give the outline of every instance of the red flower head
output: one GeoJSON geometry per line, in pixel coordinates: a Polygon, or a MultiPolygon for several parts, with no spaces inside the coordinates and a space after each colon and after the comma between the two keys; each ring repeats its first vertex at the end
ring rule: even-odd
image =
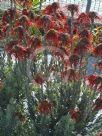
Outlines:
{"type": "Polygon", "coordinates": [[[33,12],[31,11],[33,10],[29,10],[28,15],[29,18],[33,21],[35,18],[35,16],[33,12]]]}
{"type": "Polygon", "coordinates": [[[55,13],[56,11],[59,7],[59,3],[57,2],[53,2],[51,6],[52,9],[55,13]]]}
{"type": "Polygon", "coordinates": [[[56,2],[52,3],[52,4],[47,6],[43,11],[45,14],[51,15],[51,14],[56,12],[59,7],[59,3],[57,2],[56,2]]]}
{"type": "Polygon", "coordinates": [[[34,79],[37,84],[42,85],[45,81],[44,75],[42,73],[38,73],[36,74],[34,79]]]}
{"type": "Polygon", "coordinates": [[[35,49],[34,50],[41,48],[39,47],[42,47],[41,39],[36,37],[34,37],[31,41],[31,49],[35,49]]]}
{"type": "Polygon", "coordinates": [[[90,86],[92,88],[97,90],[98,91],[102,91],[102,77],[101,77],[97,75],[90,75],[86,77],[86,84],[90,86]]]}
{"type": "Polygon", "coordinates": [[[59,18],[57,18],[63,21],[66,21],[67,18],[63,11],[59,10],[58,12],[59,14],[59,18]]]}
{"type": "Polygon", "coordinates": [[[47,15],[45,15],[41,17],[39,21],[38,19],[37,26],[40,28],[42,28],[46,30],[47,31],[52,28],[50,27],[53,27],[53,22],[51,16],[47,15]]]}
{"type": "Polygon", "coordinates": [[[80,57],[77,55],[74,54],[70,56],[69,59],[69,60],[71,67],[75,67],[74,68],[79,64],[80,57]]]}
{"type": "Polygon", "coordinates": [[[94,23],[95,18],[96,19],[100,19],[97,13],[93,11],[92,11],[88,13],[89,18],[91,19],[91,23],[94,23]]]}
{"type": "Polygon", "coordinates": [[[6,45],[5,49],[8,54],[11,54],[12,50],[12,48],[18,44],[18,41],[14,40],[15,41],[11,41],[6,45]]]}
{"type": "Polygon", "coordinates": [[[90,48],[90,44],[88,39],[86,38],[82,38],[77,45],[74,50],[74,53],[79,55],[82,56],[86,54],[88,52],[90,48]]]}
{"type": "Polygon", "coordinates": [[[97,98],[95,101],[94,106],[94,110],[101,110],[102,108],[102,98],[97,98]]]}
{"type": "Polygon", "coordinates": [[[24,37],[25,31],[23,26],[17,26],[14,30],[14,34],[17,34],[18,39],[23,39],[24,37]]]}
{"type": "Polygon", "coordinates": [[[79,76],[80,77],[78,73],[79,72],[77,72],[73,69],[71,68],[65,71],[61,72],[61,77],[64,82],[72,81],[70,82],[75,81],[79,80],[79,76]]]}
{"type": "Polygon", "coordinates": [[[28,57],[29,57],[29,48],[21,46],[22,45],[15,45],[17,46],[13,47],[11,54],[12,55],[17,59],[20,60],[22,60],[28,57]]]}
{"type": "Polygon", "coordinates": [[[25,7],[22,11],[22,15],[24,15],[28,16],[28,12],[29,12],[25,7]]]}
{"type": "Polygon", "coordinates": [[[17,116],[19,120],[23,123],[27,122],[25,121],[27,120],[25,115],[24,115],[20,112],[15,112],[14,115],[16,118],[17,116]]]}
{"type": "Polygon", "coordinates": [[[2,21],[4,24],[9,23],[13,20],[14,20],[16,14],[16,10],[14,9],[9,9],[5,11],[2,17],[2,21]]]}
{"type": "Polygon", "coordinates": [[[70,11],[72,16],[74,16],[74,13],[77,12],[78,12],[78,5],[74,4],[71,4],[67,5],[67,10],[69,10],[70,11]]]}
{"type": "Polygon", "coordinates": [[[71,111],[70,110],[71,118],[77,122],[80,120],[80,116],[81,114],[79,110],[80,109],[75,109],[71,111]]]}
{"type": "Polygon", "coordinates": [[[71,41],[69,35],[66,33],[60,33],[58,38],[59,38],[60,43],[62,46],[66,45],[64,46],[69,45],[70,45],[71,41]]]}
{"type": "Polygon", "coordinates": [[[29,19],[26,15],[22,15],[19,19],[19,25],[24,26],[22,27],[28,28],[31,24],[31,23],[29,19]]]}
{"type": "Polygon", "coordinates": [[[43,100],[45,101],[40,102],[38,106],[38,111],[39,113],[47,115],[51,113],[52,111],[52,103],[47,100],[43,100]]]}
{"type": "Polygon", "coordinates": [[[93,55],[97,57],[102,57],[102,43],[101,43],[96,47],[95,47],[93,51],[93,55]]]}
{"type": "Polygon", "coordinates": [[[2,20],[3,24],[9,23],[10,21],[10,19],[8,15],[8,11],[5,11],[2,17],[2,20]]]}
{"type": "Polygon", "coordinates": [[[16,59],[21,60],[25,59],[25,58],[29,57],[29,52],[30,54],[29,49],[28,47],[24,47],[18,44],[18,41],[12,41],[6,45],[5,49],[9,55],[11,55],[15,57],[16,59]]]}
{"type": "Polygon", "coordinates": [[[79,34],[80,38],[87,38],[87,39],[91,40],[92,36],[92,32],[91,34],[87,29],[82,30],[79,34]]]}
{"type": "Polygon", "coordinates": [[[59,43],[58,38],[58,32],[56,30],[52,29],[50,29],[46,34],[46,36],[45,37],[47,42],[50,43],[55,44],[53,45],[58,45],[58,41],[59,43]]]}
{"type": "Polygon", "coordinates": [[[91,21],[89,17],[86,13],[82,13],[78,16],[77,21],[79,24],[88,25],[92,22],[91,21]]]}

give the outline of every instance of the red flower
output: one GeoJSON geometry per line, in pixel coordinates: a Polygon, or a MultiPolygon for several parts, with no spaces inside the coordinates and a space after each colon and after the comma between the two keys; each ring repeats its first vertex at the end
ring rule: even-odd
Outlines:
{"type": "Polygon", "coordinates": [[[96,19],[100,19],[97,13],[93,11],[90,11],[88,14],[89,18],[90,18],[92,23],[94,23],[95,18],[96,19]]]}
{"type": "Polygon", "coordinates": [[[11,41],[6,45],[5,49],[9,55],[10,53],[11,55],[12,49],[12,48],[18,44],[18,41],[16,40],[12,41],[11,41]]]}
{"type": "Polygon", "coordinates": [[[65,45],[70,45],[71,41],[69,35],[66,33],[60,33],[58,37],[59,39],[60,45],[65,46],[63,45],[67,46],[65,45]]]}
{"type": "Polygon", "coordinates": [[[102,57],[102,43],[101,43],[96,47],[95,47],[93,51],[93,55],[95,55],[97,57],[102,57]]]}
{"type": "Polygon", "coordinates": [[[82,56],[86,54],[90,49],[90,47],[91,47],[88,39],[86,38],[82,38],[77,45],[74,50],[74,53],[79,55],[82,56]]]}
{"type": "Polygon", "coordinates": [[[22,60],[28,57],[29,57],[29,48],[21,46],[22,45],[16,45],[12,50],[11,55],[15,56],[15,58],[19,59],[17,60],[22,60]]]}
{"type": "Polygon", "coordinates": [[[33,21],[35,17],[34,13],[33,13],[31,9],[28,13],[28,17],[33,21]]]}
{"type": "Polygon", "coordinates": [[[52,10],[55,12],[59,7],[59,3],[57,2],[53,2],[51,6],[52,10]]]}
{"type": "Polygon", "coordinates": [[[24,39],[25,31],[24,27],[20,25],[21,26],[17,26],[14,30],[13,33],[16,34],[17,34],[18,39],[24,39]]]}
{"type": "Polygon", "coordinates": [[[52,4],[47,6],[43,11],[43,13],[51,15],[51,14],[56,12],[59,7],[59,3],[57,2],[56,2],[52,3],[52,4]]]}
{"type": "Polygon", "coordinates": [[[74,54],[70,56],[69,59],[69,60],[71,67],[75,67],[74,68],[79,64],[80,57],[77,55],[74,54]]]}
{"type": "Polygon", "coordinates": [[[19,19],[18,25],[20,25],[24,27],[24,28],[28,28],[31,24],[30,20],[29,19],[26,15],[22,15],[19,19]]]}
{"type": "Polygon", "coordinates": [[[81,114],[79,110],[77,109],[75,109],[71,111],[70,110],[71,118],[77,122],[78,121],[79,121],[81,114]]]}
{"type": "Polygon", "coordinates": [[[21,60],[25,59],[25,58],[29,57],[30,51],[28,47],[24,47],[18,44],[18,41],[12,41],[6,45],[5,49],[10,56],[14,56],[16,59],[21,60]]]}
{"type": "Polygon", "coordinates": [[[13,20],[14,20],[16,14],[16,10],[14,9],[9,9],[5,11],[2,17],[2,20],[3,24],[9,23],[13,20]]]}
{"type": "MultiPolygon", "coordinates": [[[[35,50],[41,47],[42,47],[41,39],[40,39],[36,37],[32,39],[31,42],[31,49],[33,49],[35,50]]],[[[34,50],[32,50],[32,51],[33,51],[34,50]]]]}
{"type": "Polygon", "coordinates": [[[70,4],[68,5],[67,6],[67,10],[69,10],[70,11],[72,16],[73,16],[75,12],[78,12],[78,5],[74,4],[70,4]]]}
{"type": "Polygon", "coordinates": [[[25,115],[24,115],[20,112],[15,112],[14,115],[16,118],[17,116],[19,120],[23,123],[27,122],[25,121],[27,120],[25,115]]]}
{"type": "Polygon", "coordinates": [[[86,29],[82,30],[79,34],[80,38],[86,38],[90,40],[91,36],[91,33],[86,29]]]}
{"type": "Polygon", "coordinates": [[[51,113],[52,111],[52,106],[51,102],[50,102],[46,100],[45,100],[41,102],[40,102],[38,106],[38,111],[39,113],[47,115],[51,113]]]}
{"type": "Polygon", "coordinates": [[[58,38],[58,32],[56,30],[52,29],[50,29],[46,34],[46,36],[45,37],[47,42],[50,43],[55,44],[53,45],[58,45],[58,41],[59,43],[58,38]]]}
{"type": "Polygon", "coordinates": [[[98,91],[102,91],[102,77],[101,77],[97,75],[90,75],[86,77],[86,84],[87,84],[92,88],[97,90],[98,91]]]}
{"type": "Polygon", "coordinates": [[[94,106],[94,110],[101,110],[102,108],[102,98],[97,98],[95,101],[94,106]]]}
{"type": "Polygon", "coordinates": [[[25,7],[22,11],[22,14],[28,16],[28,12],[29,12],[25,7]]]}
{"type": "Polygon", "coordinates": [[[92,22],[91,21],[89,17],[86,13],[82,13],[78,16],[77,21],[79,24],[88,25],[92,22]]]}
{"type": "Polygon", "coordinates": [[[48,15],[45,15],[43,16],[37,20],[36,19],[35,25],[36,23],[37,27],[45,29],[47,31],[52,28],[50,27],[53,27],[53,24],[52,17],[48,15]]]}
{"type": "Polygon", "coordinates": [[[8,11],[5,11],[2,17],[2,20],[3,24],[9,23],[10,20],[8,15],[8,11]]]}
{"type": "Polygon", "coordinates": [[[80,74],[73,69],[71,68],[65,71],[61,72],[61,77],[64,82],[65,82],[72,81],[70,82],[74,81],[78,81],[80,76],[78,75],[80,74]]]}
{"type": "Polygon", "coordinates": [[[34,79],[37,84],[42,85],[45,81],[44,75],[42,73],[38,73],[36,74],[34,79]]]}

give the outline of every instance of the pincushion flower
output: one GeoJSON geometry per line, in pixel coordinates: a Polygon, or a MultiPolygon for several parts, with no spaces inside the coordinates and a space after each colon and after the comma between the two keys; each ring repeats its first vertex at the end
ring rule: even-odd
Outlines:
{"type": "Polygon", "coordinates": [[[80,77],[79,73],[75,70],[71,68],[69,68],[69,69],[62,72],[61,73],[61,77],[64,82],[65,82],[72,81],[70,82],[74,81],[78,81],[80,77]]]}
{"type": "Polygon", "coordinates": [[[87,25],[90,25],[91,21],[89,17],[86,13],[82,13],[78,16],[77,21],[79,24],[87,25]]]}
{"type": "Polygon", "coordinates": [[[58,40],[59,38],[60,45],[64,46],[69,45],[70,45],[71,41],[70,36],[66,33],[61,32],[60,34],[59,32],[58,40]]]}
{"type": "Polygon", "coordinates": [[[13,47],[11,52],[10,55],[13,55],[16,59],[21,60],[22,60],[29,57],[29,48],[25,47],[24,47],[21,45],[15,45],[17,46],[13,47]]]}
{"type": "Polygon", "coordinates": [[[50,15],[53,13],[54,13],[58,10],[56,9],[59,9],[59,3],[57,2],[56,2],[52,3],[52,4],[47,6],[43,11],[43,13],[50,15]]]}
{"type": "Polygon", "coordinates": [[[31,21],[29,19],[26,15],[22,15],[19,19],[18,21],[18,25],[20,25],[24,27],[25,28],[27,28],[32,25],[31,21]]]}
{"type": "Polygon", "coordinates": [[[91,19],[91,23],[94,23],[95,19],[100,19],[100,18],[96,12],[92,11],[91,10],[88,14],[89,18],[91,19]]]}
{"type": "Polygon", "coordinates": [[[96,57],[102,57],[102,43],[98,44],[93,50],[93,55],[96,57]]]}
{"type": "Polygon", "coordinates": [[[86,37],[84,38],[83,38],[79,41],[74,50],[74,53],[79,55],[82,56],[86,55],[87,52],[88,54],[88,50],[89,52],[91,45],[90,47],[90,42],[89,41],[86,37]]]}
{"type": "Polygon", "coordinates": [[[67,17],[64,13],[64,12],[60,10],[59,9],[57,13],[56,11],[57,20],[58,19],[64,22],[65,20],[66,22],[67,17]],[[57,15],[58,15],[58,16],[57,17],[57,15]]]}
{"type": "Polygon", "coordinates": [[[3,14],[2,19],[3,24],[9,23],[14,20],[14,19],[16,16],[16,10],[14,9],[10,9],[6,10],[3,14]]]}
{"type": "Polygon", "coordinates": [[[35,37],[31,39],[31,45],[30,46],[32,50],[33,51],[40,48],[41,46],[42,48],[42,43],[40,38],[36,37],[35,37]]]}
{"type": "Polygon", "coordinates": [[[81,38],[85,38],[85,37],[89,39],[90,39],[90,37],[91,33],[86,29],[85,29],[79,32],[80,39],[81,38]]]}
{"type": "Polygon", "coordinates": [[[78,12],[79,8],[78,10],[78,5],[74,4],[70,4],[66,6],[67,10],[70,11],[71,15],[74,16],[75,12],[78,12]]]}
{"type": "Polygon", "coordinates": [[[51,29],[46,33],[45,38],[48,43],[52,43],[54,45],[58,45],[59,41],[58,39],[58,35],[59,35],[57,31],[53,29],[51,29]]]}
{"type": "Polygon", "coordinates": [[[34,78],[34,80],[37,84],[42,85],[45,81],[44,75],[41,73],[37,73],[34,78]]]}
{"type": "Polygon", "coordinates": [[[19,38],[17,39],[22,39],[23,40],[24,39],[25,31],[24,27],[20,25],[18,26],[15,28],[14,27],[13,34],[15,35],[19,38]]]}
{"type": "Polygon", "coordinates": [[[46,115],[51,114],[52,110],[52,103],[47,100],[44,100],[39,103],[37,108],[39,113],[44,114],[46,115]]]}
{"type": "Polygon", "coordinates": [[[7,53],[11,56],[14,56],[16,59],[21,60],[25,59],[25,58],[29,57],[30,51],[31,50],[27,47],[25,47],[19,44],[18,41],[12,41],[6,45],[5,49],[7,53]]]}
{"type": "Polygon", "coordinates": [[[70,113],[72,119],[76,122],[78,122],[80,119],[81,113],[79,109],[73,109],[75,110],[71,110],[70,113]]]}
{"type": "Polygon", "coordinates": [[[46,30],[47,31],[52,28],[54,24],[53,23],[52,17],[49,15],[45,15],[39,18],[39,19],[35,21],[35,23],[38,28],[42,28],[46,30]]]}
{"type": "Polygon", "coordinates": [[[86,84],[90,87],[96,90],[97,91],[102,91],[102,77],[98,75],[90,75],[86,77],[86,84]]]}
{"type": "Polygon", "coordinates": [[[78,55],[74,54],[73,53],[70,57],[69,55],[69,60],[71,67],[77,68],[75,67],[79,64],[80,58],[78,55]]]}
{"type": "Polygon", "coordinates": [[[19,113],[18,111],[13,114],[15,115],[13,116],[18,117],[19,120],[24,124],[26,121],[27,120],[25,115],[23,115],[20,111],[19,113]]]}

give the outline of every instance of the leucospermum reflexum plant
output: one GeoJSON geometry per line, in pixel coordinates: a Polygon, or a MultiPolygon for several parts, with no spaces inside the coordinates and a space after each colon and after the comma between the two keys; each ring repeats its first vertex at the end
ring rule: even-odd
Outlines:
{"type": "Polygon", "coordinates": [[[96,19],[101,19],[96,12],[80,13],[78,5],[73,4],[65,5],[66,13],[60,8],[60,4],[56,2],[49,5],[36,14],[31,7],[32,2],[20,1],[14,1],[14,8],[12,7],[4,12],[0,21],[0,54],[1,52],[0,61],[0,132],[1,136],[38,136],[76,136],[79,134],[82,136],[101,136],[102,126],[101,127],[102,115],[98,113],[102,110],[102,78],[101,74],[102,70],[102,31],[102,27],[95,26],[96,19]],[[88,73],[88,65],[91,57],[95,58],[96,62],[89,67],[95,68],[92,74],[88,73]],[[23,8],[20,10],[17,9],[16,4],[21,4],[23,8]]]}

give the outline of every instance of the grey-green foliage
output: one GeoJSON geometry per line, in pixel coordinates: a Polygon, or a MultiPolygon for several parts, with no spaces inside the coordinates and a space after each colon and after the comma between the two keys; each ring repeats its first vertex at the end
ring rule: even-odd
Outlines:
{"type": "Polygon", "coordinates": [[[63,136],[61,135],[66,136],[72,136],[76,135],[72,132],[74,132],[74,123],[69,114],[67,114],[67,115],[62,117],[60,121],[56,124],[55,129],[55,131],[54,136],[63,136]]]}

